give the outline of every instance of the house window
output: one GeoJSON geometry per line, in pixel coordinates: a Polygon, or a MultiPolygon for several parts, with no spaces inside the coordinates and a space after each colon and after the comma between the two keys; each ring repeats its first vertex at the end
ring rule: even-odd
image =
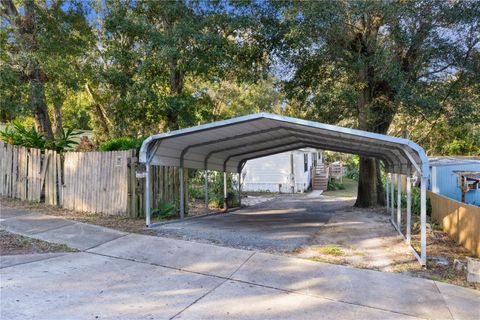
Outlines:
{"type": "Polygon", "coordinates": [[[304,172],[307,172],[308,170],[308,155],[306,152],[304,155],[304,172]]]}
{"type": "Polygon", "coordinates": [[[317,153],[312,153],[313,166],[315,167],[317,164],[317,153]]]}

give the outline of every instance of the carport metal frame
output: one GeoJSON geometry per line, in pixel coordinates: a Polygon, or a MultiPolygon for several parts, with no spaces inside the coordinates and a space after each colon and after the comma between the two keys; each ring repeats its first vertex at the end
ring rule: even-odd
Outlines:
{"type": "Polygon", "coordinates": [[[224,196],[226,200],[226,172],[238,173],[238,193],[241,187],[241,172],[245,163],[249,160],[283,152],[309,147],[354,154],[379,159],[388,173],[385,186],[387,206],[391,212],[390,222],[404,238],[421,264],[426,267],[427,256],[426,251],[426,187],[429,175],[429,164],[425,152],[420,146],[409,140],[380,134],[265,113],[259,113],[151,136],[143,142],[140,152],[140,162],[144,163],[146,168],[145,206],[147,227],[151,227],[151,179],[150,170],[151,165],[159,165],[178,166],[180,178],[180,217],[184,218],[185,209],[183,168],[203,169],[205,176],[205,195],[206,209],[208,213],[208,169],[215,169],[224,172],[224,196]],[[411,177],[413,173],[420,177],[421,195],[421,251],[419,255],[411,245],[411,177]],[[401,232],[401,181],[399,174],[407,175],[407,217],[406,236],[401,232]],[[394,181],[397,176],[397,206],[395,219],[394,196],[394,181]]]}

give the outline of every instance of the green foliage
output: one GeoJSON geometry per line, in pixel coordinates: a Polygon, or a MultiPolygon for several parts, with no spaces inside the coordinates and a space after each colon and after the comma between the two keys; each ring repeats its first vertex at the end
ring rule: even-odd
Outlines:
{"type": "Polygon", "coordinates": [[[19,121],[15,121],[7,125],[5,131],[0,131],[0,138],[6,142],[15,145],[19,145],[30,148],[37,148],[42,149],[46,148],[47,141],[44,139],[43,134],[37,132],[34,126],[28,127],[19,121]]]}
{"type": "Polygon", "coordinates": [[[82,133],[78,132],[76,132],[71,128],[67,128],[69,129],[62,128],[59,137],[55,138],[54,143],[54,149],[59,152],[70,150],[75,146],[79,143],[71,138],[81,135],[80,134],[82,133]]]}
{"type": "Polygon", "coordinates": [[[359,175],[359,160],[360,160],[359,156],[355,155],[348,157],[346,162],[345,165],[346,170],[345,173],[345,177],[346,177],[350,179],[358,181],[359,175]]]}
{"type": "MultiPolygon", "coordinates": [[[[420,188],[413,187],[411,190],[411,202],[412,214],[420,215],[421,211],[421,205],[420,188]]],[[[430,216],[432,211],[431,201],[428,197],[426,206],[427,210],[427,215],[430,216]]],[[[402,193],[401,194],[401,204],[402,208],[406,208],[406,194],[402,193]]],[[[394,194],[394,206],[396,209],[398,201],[397,192],[395,189],[394,194]]]]}
{"type": "Polygon", "coordinates": [[[139,139],[126,137],[123,137],[119,138],[115,138],[101,143],[99,149],[102,151],[111,151],[126,150],[135,149],[139,150],[142,144],[143,140],[144,139],[139,139]]]}
{"type": "Polygon", "coordinates": [[[331,178],[328,182],[327,189],[328,191],[343,190],[345,189],[345,186],[343,184],[336,180],[332,179],[331,178]]]}
{"type": "Polygon", "coordinates": [[[161,219],[171,219],[175,217],[176,217],[176,213],[175,202],[166,202],[160,199],[159,201],[158,208],[153,209],[152,212],[152,216],[161,219]]]}
{"type": "MultiPolygon", "coordinates": [[[[222,208],[224,204],[224,199],[223,172],[209,171],[208,178],[208,187],[209,205],[213,207],[222,208]]],[[[196,170],[191,177],[191,184],[189,187],[189,197],[192,199],[204,199],[204,171],[196,170]]],[[[229,173],[227,175],[227,202],[229,207],[233,207],[238,205],[238,192],[234,185],[233,175],[229,173]]]]}
{"type": "Polygon", "coordinates": [[[18,145],[30,148],[47,149],[55,150],[58,152],[63,152],[71,149],[78,144],[75,140],[71,139],[81,133],[75,131],[70,128],[65,130],[63,127],[59,137],[52,141],[45,139],[43,134],[37,132],[34,126],[27,126],[19,121],[15,121],[7,125],[4,131],[0,131],[0,138],[9,144],[18,145]]]}
{"type": "Polygon", "coordinates": [[[188,185],[189,189],[188,194],[191,200],[192,199],[198,199],[196,200],[202,199],[204,198],[204,194],[203,187],[191,184],[188,185]]]}
{"type": "MultiPolygon", "coordinates": [[[[418,143],[431,155],[478,155],[480,151],[480,104],[478,30],[480,11],[478,1],[261,1],[39,1],[33,1],[32,30],[25,24],[26,2],[5,0],[17,8],[18,16],[4,15],[0,28],[0,122],[36,116],[35,106],[45,104],[49,115],[56,120],[55,111],[59,110],[65,128],[94,129],[95,141],[105,141],[113,138],[144,135],[261,111],[279,113],[399,136],[406,136],[418,143]]],[[[353,165],[346,170],[348,176],[357,180],[358,172],[353,165]]],[[[44,143],[39,137],[31,136],[31,145],[44,143]]],[[[112,150],[134,147],[118,143],[112,150]]],[[[14,138],[8,131],[4,137],[14,138]]]]}

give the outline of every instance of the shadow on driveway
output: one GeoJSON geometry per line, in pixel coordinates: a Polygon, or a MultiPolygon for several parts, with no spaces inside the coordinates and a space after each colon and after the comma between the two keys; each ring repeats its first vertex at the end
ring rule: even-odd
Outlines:
{"type": "Polygon", "coordinates": [[[349,199],[339,199],[328,197],[311,198],[304,195],[295,195],[275,198],[272,200],[226,214],[220,214],[171,223],[156,227],[157,235],[217,244],[247,249],[257,249],[272,252],[289,252],[308,244],[314,239],[317,232],[334,216],[336,211],[350,210],[355,200],[349,199]]]}

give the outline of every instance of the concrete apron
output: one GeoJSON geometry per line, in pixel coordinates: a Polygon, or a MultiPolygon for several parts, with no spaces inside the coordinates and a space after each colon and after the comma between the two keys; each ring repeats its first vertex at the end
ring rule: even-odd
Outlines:
{"type": "MultiPolygon", "coordinates": [[[[84,238],[96,234],[97,240],[81,247],[90,249],[83,252],[53,257],[34,262],[15,265],[1,269],[1,319],[88,319],[92,318],[139,319],[151,318],[159,319],[182,318],[186,319],[225,318],[258,319],[405,319],[412,317],[442,319],[479,319],[480,294],[476,291],[417,278],[316,262],[194,242],[131,234],[118,234],[112,230],[94,226],[82,227],[84,238]],[[106,232],[105,238],[98,236],[106,232]]],[[[81,242],[73,223],[62,226],[63,222],[57,222],[58,228],[39,231],[40,227],[28,228],[24,217],[15,223],[6,219],[0,223],[4,227],[31,232],[31,236],[73,243],[81,242]]]]}

